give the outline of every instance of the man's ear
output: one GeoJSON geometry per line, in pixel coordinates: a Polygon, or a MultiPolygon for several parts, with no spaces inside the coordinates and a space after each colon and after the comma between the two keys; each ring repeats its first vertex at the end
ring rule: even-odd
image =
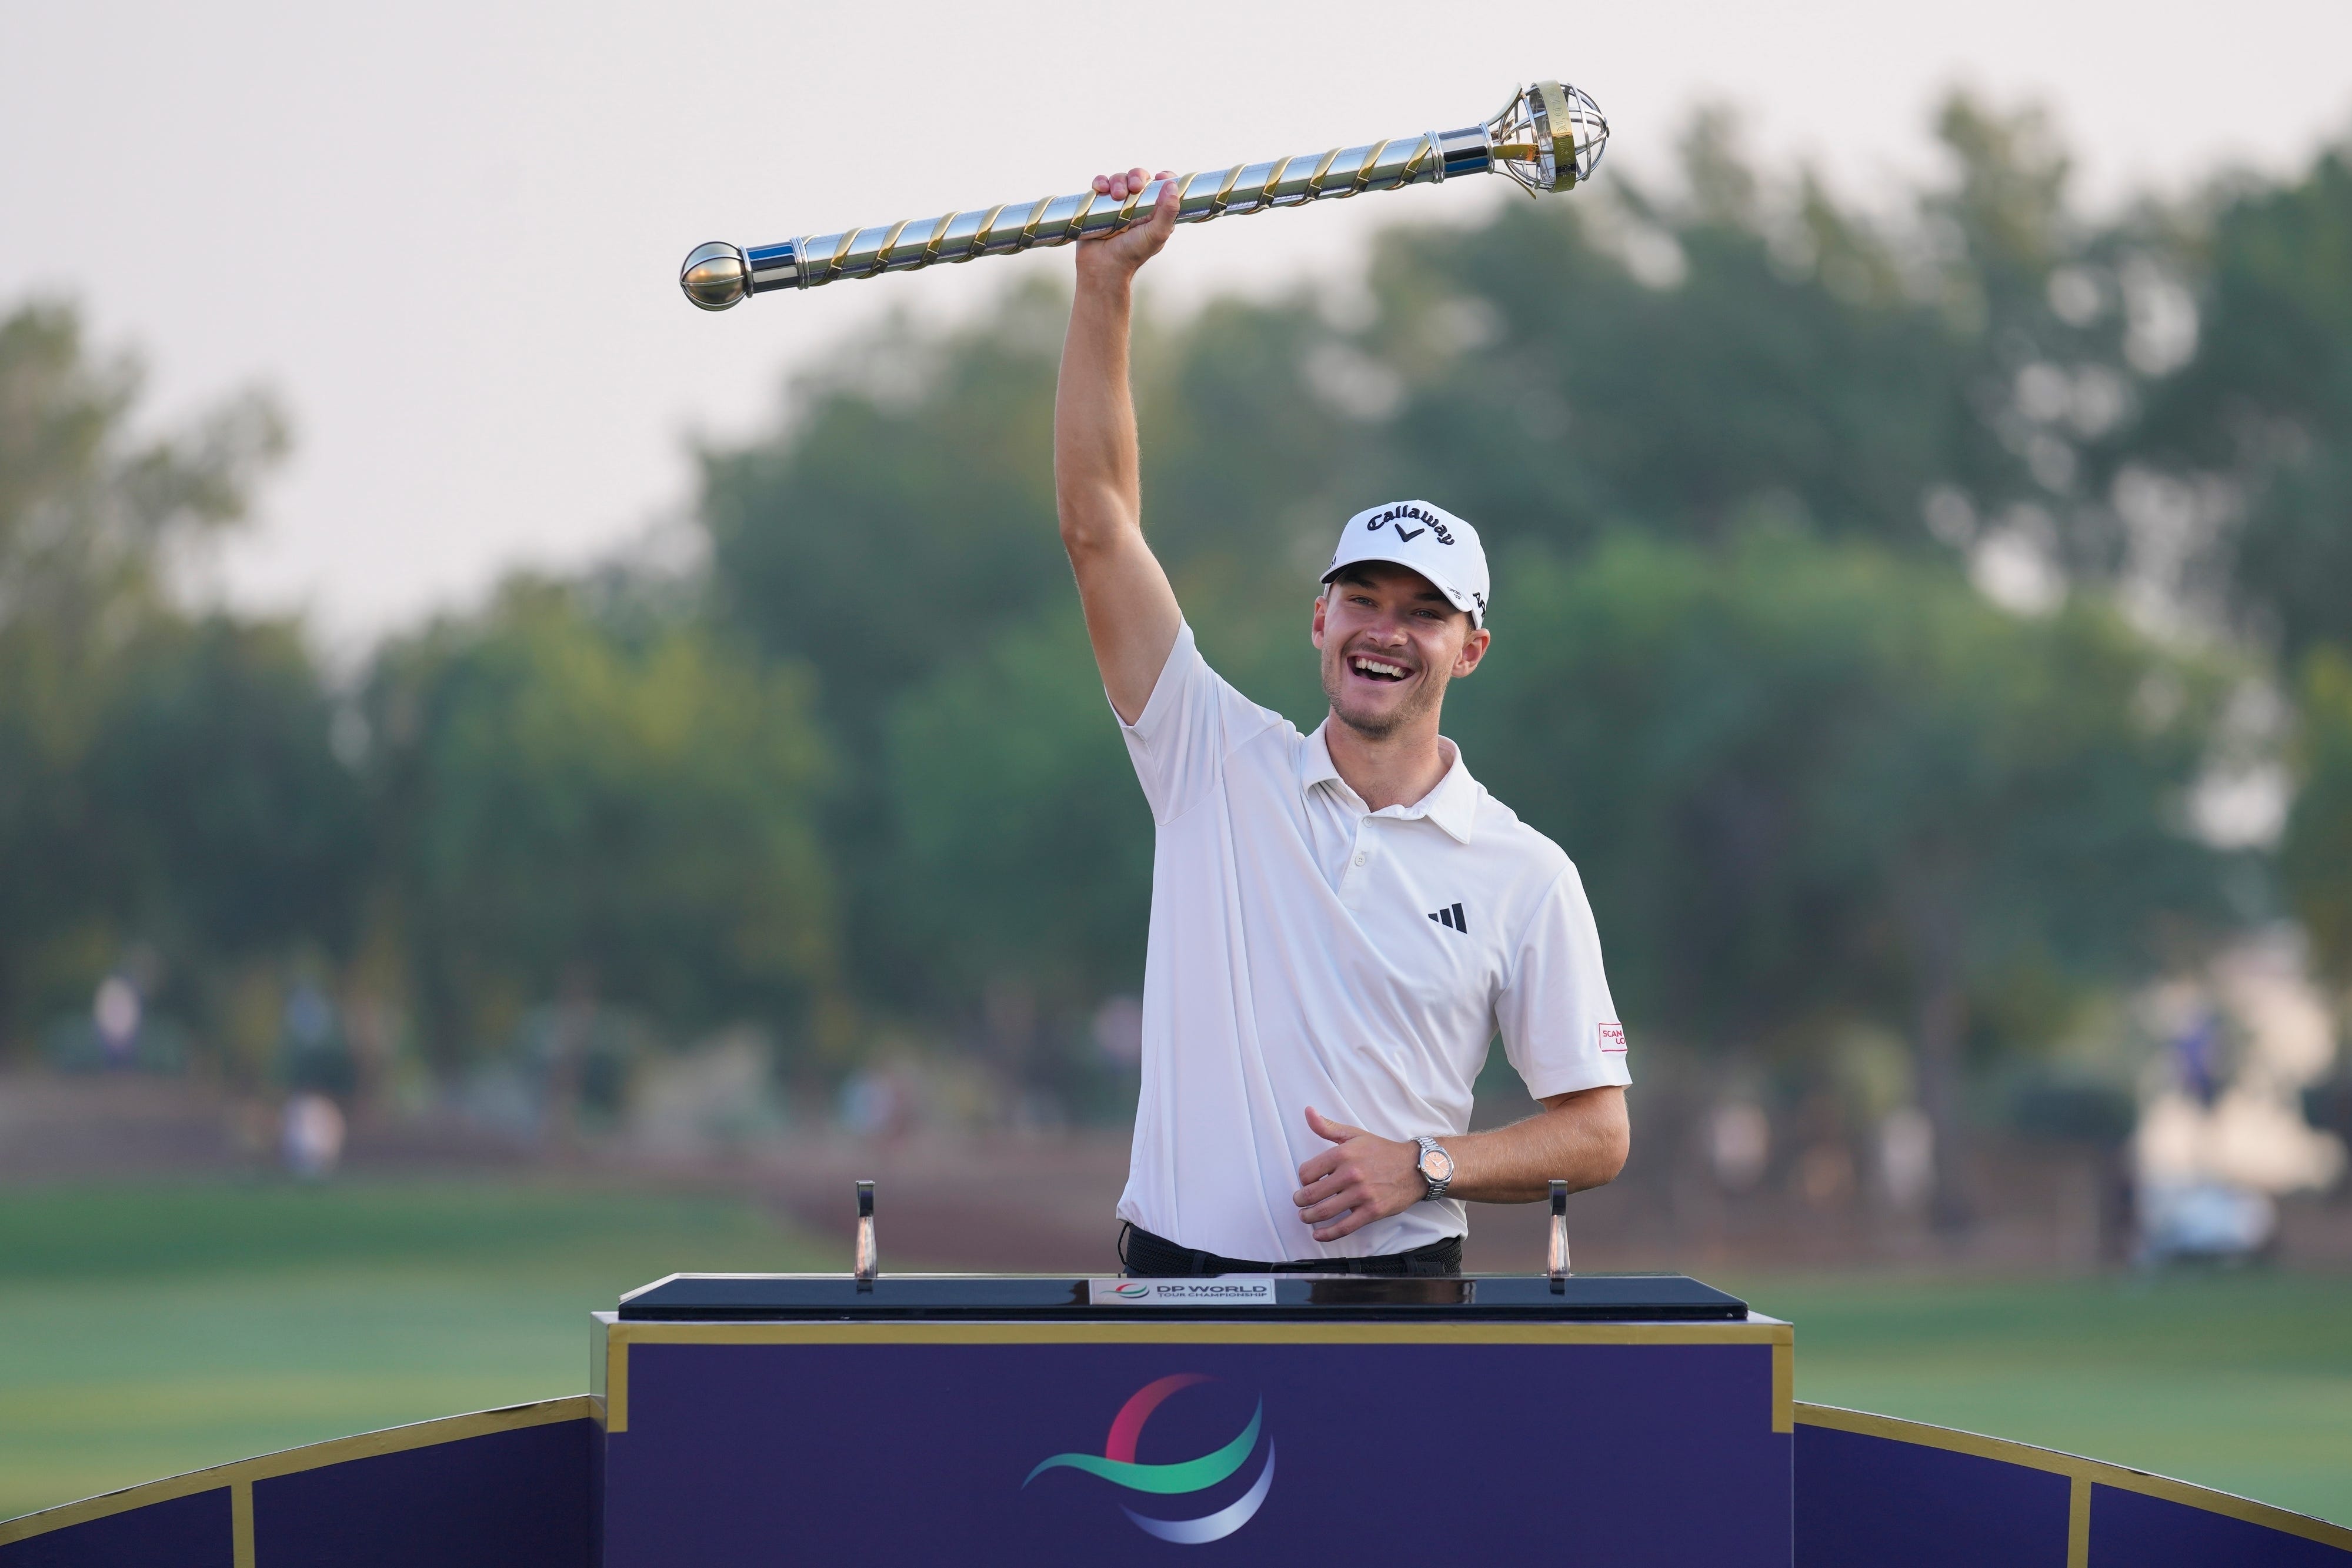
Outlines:
{"type": "Polygon", "coordinates": [[[1328,588],[1318,594],[1314,602],[1310,628],[1310,642],[1318,651],[1324,644],[1325,621],[1328,600],[1328,588]]]}
{"type": "Polygon", "coordinates": [[[1453,675],[1455,679],[1474,673],[1491,644],[1491,631],[1480,626],[1470,631],[1455,661],[1453,675]]]}

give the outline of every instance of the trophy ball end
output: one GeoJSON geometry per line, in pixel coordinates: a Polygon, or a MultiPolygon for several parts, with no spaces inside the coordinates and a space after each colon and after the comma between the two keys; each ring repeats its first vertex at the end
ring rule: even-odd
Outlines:
{"type": "Polygon", "coordinates": [[[679,275],[679,285],[688,300],[701,310],[716,311],[731,308],[750,294],[750,268],[742,249],[727,242],[714,241],[697,246],[686,258],[679,275]]]}

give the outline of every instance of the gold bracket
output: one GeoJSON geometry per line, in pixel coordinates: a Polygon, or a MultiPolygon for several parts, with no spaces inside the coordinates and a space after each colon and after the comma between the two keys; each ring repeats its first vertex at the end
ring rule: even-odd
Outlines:
{"type": "Polygon", "coordinates": [[[887,270],[891,257],[890,253],[911,220],[902,219],[893,226],[877,251],[875,263],[867,276],[877,276],[887,270]]]}
{"type": "Polygon", "coordinates": [[[988,212],[980,224],[964,256],[959,259],[967,260],[982,256],[984,252],[990,229],[1004,210],[1007,204],[999,204],[988,212]]]}

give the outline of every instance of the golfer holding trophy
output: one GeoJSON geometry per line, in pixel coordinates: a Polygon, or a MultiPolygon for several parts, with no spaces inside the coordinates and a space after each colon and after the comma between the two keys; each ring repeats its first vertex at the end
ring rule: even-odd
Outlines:
{"type": "Polygon", "coordinates": [[[1274,1272],[1458,1273],[1467,1202],[1524,1203],[1613,1180],[1628,1152],[1626,1039],[1609,994],[1595,924],[1576,869],[1562,850],[1485,791],[1439,725],[1448,683],[1473,675],[1489,648],[1490,575],[1475,527],[1426,500],[1381,501],[1346,520],[1307,622],[1330,710],[1308,734],[1234,690],[1206,664],[1145,533],[1129,359],[1133,279],[1180,224],[1494,171],[1532,192],[1568,190],[1593,172],[1608,131],[1591,98],[1549,81],[1523,90],[1483,125],[1182,176],[1138,169],[1095,177],[1087,193],[741,249],[720,242],[697,247],[679,277],[689,300],[719,310],[753,295],[1053,245],[1076,245],[1076,286],[1055,401],[1055,466],[1059,522],[1106,691],[1158,826],[1141,1031],[1142,1082],[1129,1179],[1118,1208],[1122,1263],[1138,1277],[1274,1272]],[[1468,1132],[1474,1083],[1496,1033],[1541,1112],[1494,1131],[1468,1132]]]}

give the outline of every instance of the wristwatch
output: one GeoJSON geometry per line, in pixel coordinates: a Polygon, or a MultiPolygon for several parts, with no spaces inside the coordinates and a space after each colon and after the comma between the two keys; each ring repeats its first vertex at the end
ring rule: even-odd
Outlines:
{"type": "Polygon", "coordinates": [[[1431,1135],[1419,1135],[1415,1140],[1421,1151],[1416,1167],[1426,1184],[1425,1199],[1444,1198],[1454,1174],[1454,1163],[1449,1152],[1431,1135]]]}

